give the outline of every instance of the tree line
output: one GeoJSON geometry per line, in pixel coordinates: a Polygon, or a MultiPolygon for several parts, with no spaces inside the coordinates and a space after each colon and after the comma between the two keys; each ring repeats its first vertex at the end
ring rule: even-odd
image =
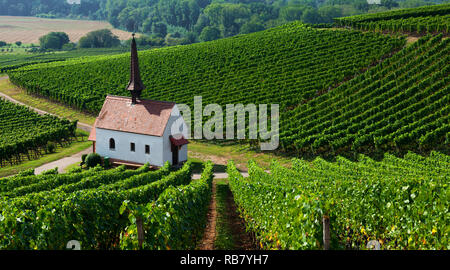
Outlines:
{"type": "Polygon", "coordinates": [[[51,18],[64,17],[79,19],[108,20],[115,28],[148,34],[154,38],[147,43],[162,43],[155,38],[166,39],[164,43],[174,45],[199,41],[207,41],[239,34],[244,34],[258,31],[280,25],[290,21],[299,20],[305,23],[317,24],[322,23],[333,23],[333,18],[389,10],[394,8],[411,7],[447,2],[449,0],[380,0],[378,4],[371,4],[379,1],[357,0],[81,0],[77,1],[57,0],[0,0],[0,15],[29,16],[35,16],[51,18]]]}

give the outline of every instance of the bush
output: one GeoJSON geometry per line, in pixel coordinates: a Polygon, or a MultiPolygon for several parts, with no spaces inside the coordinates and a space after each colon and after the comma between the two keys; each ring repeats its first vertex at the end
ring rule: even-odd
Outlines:
{"type": "Polygon", "coordinates": [[[75,167],[71,169],[67,172],[70,174],[75,173],[80,173],[82,172],[82,168],[80,167],[75,167]]]}
{"type": "Polygon", "coordinates": [[[56,149],[56,144],[53,142],[48,142],[46,148],[47,148],[47,152],[50,153],[54,153],[56,149]]]}
{"type": "Polygon", "coordinates": [[[85,163],[86,162],[86,158],[88,154],[83,154],[81,158],[82,159],[82,163],[85,163]]]}
{"type": "Polygon", "coordinates": [[[42,172],[41,175],[54,175],[58,174],[58,167],[54,167],[56,168],[52,169],[42,172]]]}
{"type": "Polygon", "coordinates": [[[108,48],[115,47],[120,45],[120,41],[118,37],[112,33],[109,29],[100,29],[102,30],[98,30],[90,32],[79,40],[78,45],[81,48],[108,48]]]}
{"type": "Polygon", "coordinates": [[[46,35],[39,38],[40,44],[41,49],[45,50],[46,49],[61,49],[63,45],[64,45],[70,42],[69,38],[67,34],[63,32],[50,32],[50,33],[46,35]]]}
{"type": "Polygon", "coordinates": [[[66,43],[68,44],[64,44],[62,47],[62,50],[66,51],[70,51],[76,49],[76,44],[74,43],[66,43]]]}
{"type": "Polygon", "coordinates": [[[34,175],[34,169],[31,168],[31,169],[24,170],[19,172],[17,176],[29,176],[34,175]]]}
{"type": "Polygon", "coordinates": [[[93,167],[97,166],[97,165],[101,164],[101,156],[99,154],[95,153],[88,154],[85,160],[86,166],[90,168],[93,167]]]}
{"type": "Polygon", "coordinates": [[[214,27],[210,27],[208,26],[203,29],[199,37],[200,40],[203,41],[210,41],[215,40],[220,38],[221,36],[220,30],[214,27]]]}

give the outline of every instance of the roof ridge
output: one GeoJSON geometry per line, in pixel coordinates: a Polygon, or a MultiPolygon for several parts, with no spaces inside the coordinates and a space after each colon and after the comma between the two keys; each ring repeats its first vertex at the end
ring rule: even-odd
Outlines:
{"type": "MultiPolygon", "coordinates": [[[[138,99],[141,101],[146,101],[157,102],[170,104],[174,104],[174,105],[178,103],[174,102],[168,101],[155,100],[149,99],[138,99]]],[[[131,97],[123,96],[113,95],[107,94],[106,98],[111,98],[122,99],[126,99],[130,100],[132,99],[131,97]]]]}

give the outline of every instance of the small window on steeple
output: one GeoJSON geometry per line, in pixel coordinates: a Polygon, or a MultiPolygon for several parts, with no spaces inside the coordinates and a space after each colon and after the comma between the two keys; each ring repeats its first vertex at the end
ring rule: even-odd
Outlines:
{"type": "Polygon", "coordinates": [[[135,152],[135,143],[130,143],[130,150],[131,152],[135,152]]]}

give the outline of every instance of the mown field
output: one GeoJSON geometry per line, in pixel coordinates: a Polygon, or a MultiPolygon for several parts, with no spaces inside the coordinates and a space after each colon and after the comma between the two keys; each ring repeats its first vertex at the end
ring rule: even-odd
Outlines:
{"type": "Polygon", "coordinates": [[[71,42],[77,42],[81,37],[85,36],[88,32],[101,29],[109,29],[122,40],[130,39],[131,33],[113,28],[109,23],[98,21],[86,21],[63,19],[51,19],[32,17],[8,16],[0,16],[0,40],[10,43],[20,41],[25,44],[39,44],[39,38],[51,32],[63,32],[67,33],[71,42]]]}

